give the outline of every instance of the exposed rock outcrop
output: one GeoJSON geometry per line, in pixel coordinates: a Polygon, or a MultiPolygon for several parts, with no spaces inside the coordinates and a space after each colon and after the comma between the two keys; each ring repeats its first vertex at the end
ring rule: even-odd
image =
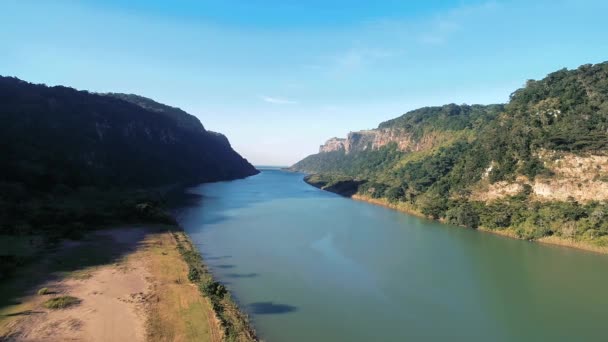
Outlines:
{"type": "Polygon", "coordinates": [[[471,195],[472,199],[488,202],[509,196],[515,195],[523,191],[525,185],[529,185],[535,199],[541,201],[560,201],[575,200],[582,203],[593,201],[608,201],[608,156],[592,155],[583,156],[562,152],[558,155],[551,151],[542,151],[538,157],[542,159],[546,167],[552,172],[552,176],[537,176],[533,181],[524,176],[520,176],[513,182],[502,181],[491,184],[487,181],[487,176],[483,179],[471,195]]]}
{"type": "Polygon", "coordinates": [[[357,131],[348,133],[347,138],[332,138],[326,141],[326,143],[320,146],[319,153],[327,152],[342,151],[349,153],[370,150],[376,150],[390,143],[396,143],[398,150],[403,151],[414,152],[424,150],[435,146],[438,141],[437,135],[432,133],[423,135],[420,139],[415,139],[413,134],[401,128],[383,128],[379,129],[357,131]]]}
{"type": "Polygon", "coordinates": [[[325,144],[321,145],[319,149],[319,153],[327,152],[340,151],[345,150],[345,145],[346,139],[334,137],[326,141],[325,144]]]}

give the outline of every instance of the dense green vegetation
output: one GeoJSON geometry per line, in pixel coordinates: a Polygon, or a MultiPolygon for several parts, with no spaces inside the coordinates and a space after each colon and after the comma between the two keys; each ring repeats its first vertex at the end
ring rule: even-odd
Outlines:
{"type": "Polygon", "coordinates": [[[608,226],[603,219],[608,212],[608,204],[597,202],[580,204],[573,200],[568,202],[540,202],[533,199],[529,185],[519,194],[485,203],[471,199],[472,187],[485,177],[491,183],[504,180],[513,182],[518,175],[533,179],[538,176],[553,177],[539,156],[542,151],[564,151],[577,154],[605,154],[608,143],[608,62],[594,65],[584,65],[575,70],[560,70],[539,81],[528,81],[525,87],[515,91],[507,105],[426,107],[380,124],[379,129],[401,130],[419,140],[438,132],[453,136],[438,147],[417,152],[399,151],[395,145],[389,144],[378,149],[346,153],[342,151],[322,153],[310,156],[295,164],[291,169],[319,174],[306,180],[328,190],[339,190],[333,184],[356,181],[358,194],[403,206],[433,218],[464,226],[501,230],[508,229],[521,238],[532,239],[554,235],[608,245],[608,226]]]}
{"type": "Polygon", "coordinates": [[[381,123],[378,128],[399,128],[404,129],[413,134],[415,138],[421,138],[424,134],[434,130],[447,131],[455,131],[469,129],[479,129],[489,122],[495,119],[498,114],[504,109],[504,105],[491,105],[487,106],[477,105],[463,105],[450,104],[440,107],[425,107],[411,111],[397,118],[381,123]]]}
{"type": "Polygon", "coordinates": [[[491,175],[493,181],[512,178],[516,174],[523,174],[532,177],[545,171],[533,152],[543,149],[580,153],[588,151],[602,151],[608,147],[608,63],[594,65],[584,65],[575,70],[561,70],[550,74],[541,81],[528,80],[526,87],[519,89],[513,93],[505,111],[479,140],[480,151],[487,154],[490,159],[498,162],[491,175]]]}
{"type": "Polygon", "coordinates": [[[137,105],[147,110],[162,114],[170,118],[176,122],[181,129],[197,132],[204,132],[205,130],[201,122],[194,116],[178,108],[165,105],[152,100],[148,98],[133,94],[111,93],[103,94],[103,95],[117,98],[137,105]]]}
{"type": "Polygon", "coordinates": [[[385,170],[401,159],[404,154],[398,150],[394,144],[390,144],[380,149],[374,151],[370,150],[362,151],[358,153],[347,154],[343,151],[333,151],[309,156],[304,160],[293,166],[295,169],[308,171],[330,173],[339,173],[354,176],[367,177],[385,170]]]}
{"type": "MultiPolygon", "coordinates": [[[[476,137],[479,132],[497,119],[499,113],[504,109],[504,105],[491,105],[487,106],[477,105],[472,106],[449,104],[441,107],[426,107],[409,112],[395,119],[381,123],[378,129],[393,129],[411,136],[415,141],[420,140],[426,135],[437,135],[446,136],[444,145],[449,145],[455,143],[463,144],[476,137]]],[[[408,153],[398,150],[396,143],[390,143],[376,150],[368,149],[354,153],[346,153],[342,150],[316,154],[309,156],[293,165],[291,169],[315,173],[337,173],[364,178],[374,177],[388,172],[402,162],[408,153]]]]}

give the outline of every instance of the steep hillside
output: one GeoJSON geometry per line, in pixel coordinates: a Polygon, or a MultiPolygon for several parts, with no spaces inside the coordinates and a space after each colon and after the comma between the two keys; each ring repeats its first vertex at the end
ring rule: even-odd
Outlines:
{"type": "Polygon", "coordinates": [[[201,122],[194,116],[178,108],[162,104],[148,98],[134,94],[112,93],[100,94],[102,95],[111,96],[137,105],[147,110],[162,114],[174,120],[181,129],[197,132],[204,132],[205,130],[201,122]]]}
{"type": "Polygon", "coordinates": [[[47,232],[68,229],[78,231],[79,227],[102,224],[107,221],[150,216],[152,220],[158,220],[157,212],[146,205],[133,209],[136,204],[156,202],[157,196],[143,196],[139,191],[179,184],[187,184],[235,179],[252,175],[258,172],[250,163],[233,150],[225,136],[205,130],[197,118],[179,109],[163,105],[139,96],[118,94],[100,95],[61,86],[50,87],[28,83],[15,78],[0,77],[0,183],[0,232],[15,232],[26,234],[42,230],[47,232]]]}
{"type": "Polygon", "coordinates": [[[332,138],[320,147],[318,154],[312,155],[293,165],[291,169],[310,173],[331,172],[337,172],[354,176],[372,173],[396,167],[402,161],[404,156],[419,152],[419,154],[427,154],[442,147],[450,146],[458,142],[467,143],[473,140],[481,129],[494,120],[504,107],[500,105],[492,105],[488,106],[476,105],[471,106],[450,104],[439,107],[426,107],[409,112],[395,119],[381,123],[377,129],[353,132],[349,133],[346,139],[332,138]]]}
{"type": "Polygon", "coordinates": [[[98,95],[63,87],[49,87],[27,83],[14,78],[2,78],[0,82],[0,142],[3,157],[0,163],[3,180],[42,189],[62,184],[72,187],[90,185],[130,187],[155,186],[171,183],[216,181],[237,178],[255,174],[256,170],[232,149],[226,138],[222,135],[206,131],[196,118],[175,108],[164,106],[140,97],[141,102],[125,101],[116,97],[98,95]]]}
{"type": "Polygon", "coordinates": [[[594,65],[584,65],[575,70],[560,70],[539,81],[529,80],[525,87],[514,92],[506,105],[477,106],[453,105],[422,108],[381,124],[374,130],[350,133],[346,139],[333,138],[320,148],[320,153],[308,157],[292,166],[293,170],[318,174],[308,178],[309,182],[326,189],[341,189],[348,183],[349,195],[382,203],[453,223],[473,227],[479,226],[524,238],[534,239],[550,236],[586,241],[593,244],[608,244],[608,224],[602,218],[608,214],[608,167],[608,62],[594,65]]]}

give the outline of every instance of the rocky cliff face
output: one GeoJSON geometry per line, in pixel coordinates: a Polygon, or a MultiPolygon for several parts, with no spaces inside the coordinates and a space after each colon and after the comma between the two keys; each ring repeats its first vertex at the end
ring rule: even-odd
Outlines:
{"type": "MultiPolygon", "coordinates": [[[[445,147],[453,144],[457,141],[465,141],[474,140],[477,133],[490,122],[504,109],[504,105],[461,105],[449,104],[444,106],[426,107],[408,112],[397,118],[382,123],[375,129],[350,132],[346,138],[332,138],[319,147],[319,153],[308,156],[290,167],[291,170],[311,173],[330,172],[349,173],[354,169],[362,170],[367,158],[375,158],[367,152],[378,151],[382,153],[383,147],[392,146],[397,154],[405,154],[419,152],[423,153],[441,146],[445,147]],[[358,159],[359,153],[364,153],[369,155],[358,159]]],[[[381,163],[377,160],[368,162],[371,165],[387,167],[388,163],[381,163]]]]}
{"type": "Polygon", "coordinates": [[[319,153],[328,152],[338,151],[342,151],[345,149],[345,145],[346,139],[334,137],[328,140],[322,145],[321,145],[319,149],[319,153]]]}
{"type": "Polygon", "coordinates": [[[513,181],[502,181],[490,184],[487,180],[487,172],[471,194],[471,199],[489,202],[509,196],[513,196],[524,191],[525,186],[529,186],[533,199],[540,201],[564,201],[575,200],[581,203],[587,203],[593,201],[608,201],[608,156],[588,154],[583,156],[562,152],[541,151],[537,156],[551,172],[552,176],[539,176],[532,180],[524,176],[519,176],[513,181]]]}
{"type": "Polygon", "coordinates": [[[404,129],[396,128],[379,128],[381,129],[366,130],[351,132],[348,134],[346,139],[342,138],[331,138],[324,144],[320,146],[319,153],[327,152],[342,151],[349,153],[370,150],[377,150],[382,147],[391,143],[395,143],[400,151],[414,152],[424,150],[433,147],[438,141],[436,134],[426,134],[421,137],[416,139],[412,133],[404,129]]]}

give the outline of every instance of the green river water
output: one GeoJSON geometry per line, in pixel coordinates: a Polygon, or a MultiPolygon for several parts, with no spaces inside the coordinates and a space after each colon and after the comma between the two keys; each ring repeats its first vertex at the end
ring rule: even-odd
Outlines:
{"type": "Polygon", "coordinates": [[[275,170],[264,170],[261,174],[241,180],[200,185],[188,191],[193,194],[190,203],[179,211],[179,220],[200,250],[216,277],[228,287],[241,306],[249,313],[260,336],[268,341],[608,341],[606,322],[608,315],[608,256],[516,240],[429,221],[319,190],[303,182],[303,175],[275,170]]]}

